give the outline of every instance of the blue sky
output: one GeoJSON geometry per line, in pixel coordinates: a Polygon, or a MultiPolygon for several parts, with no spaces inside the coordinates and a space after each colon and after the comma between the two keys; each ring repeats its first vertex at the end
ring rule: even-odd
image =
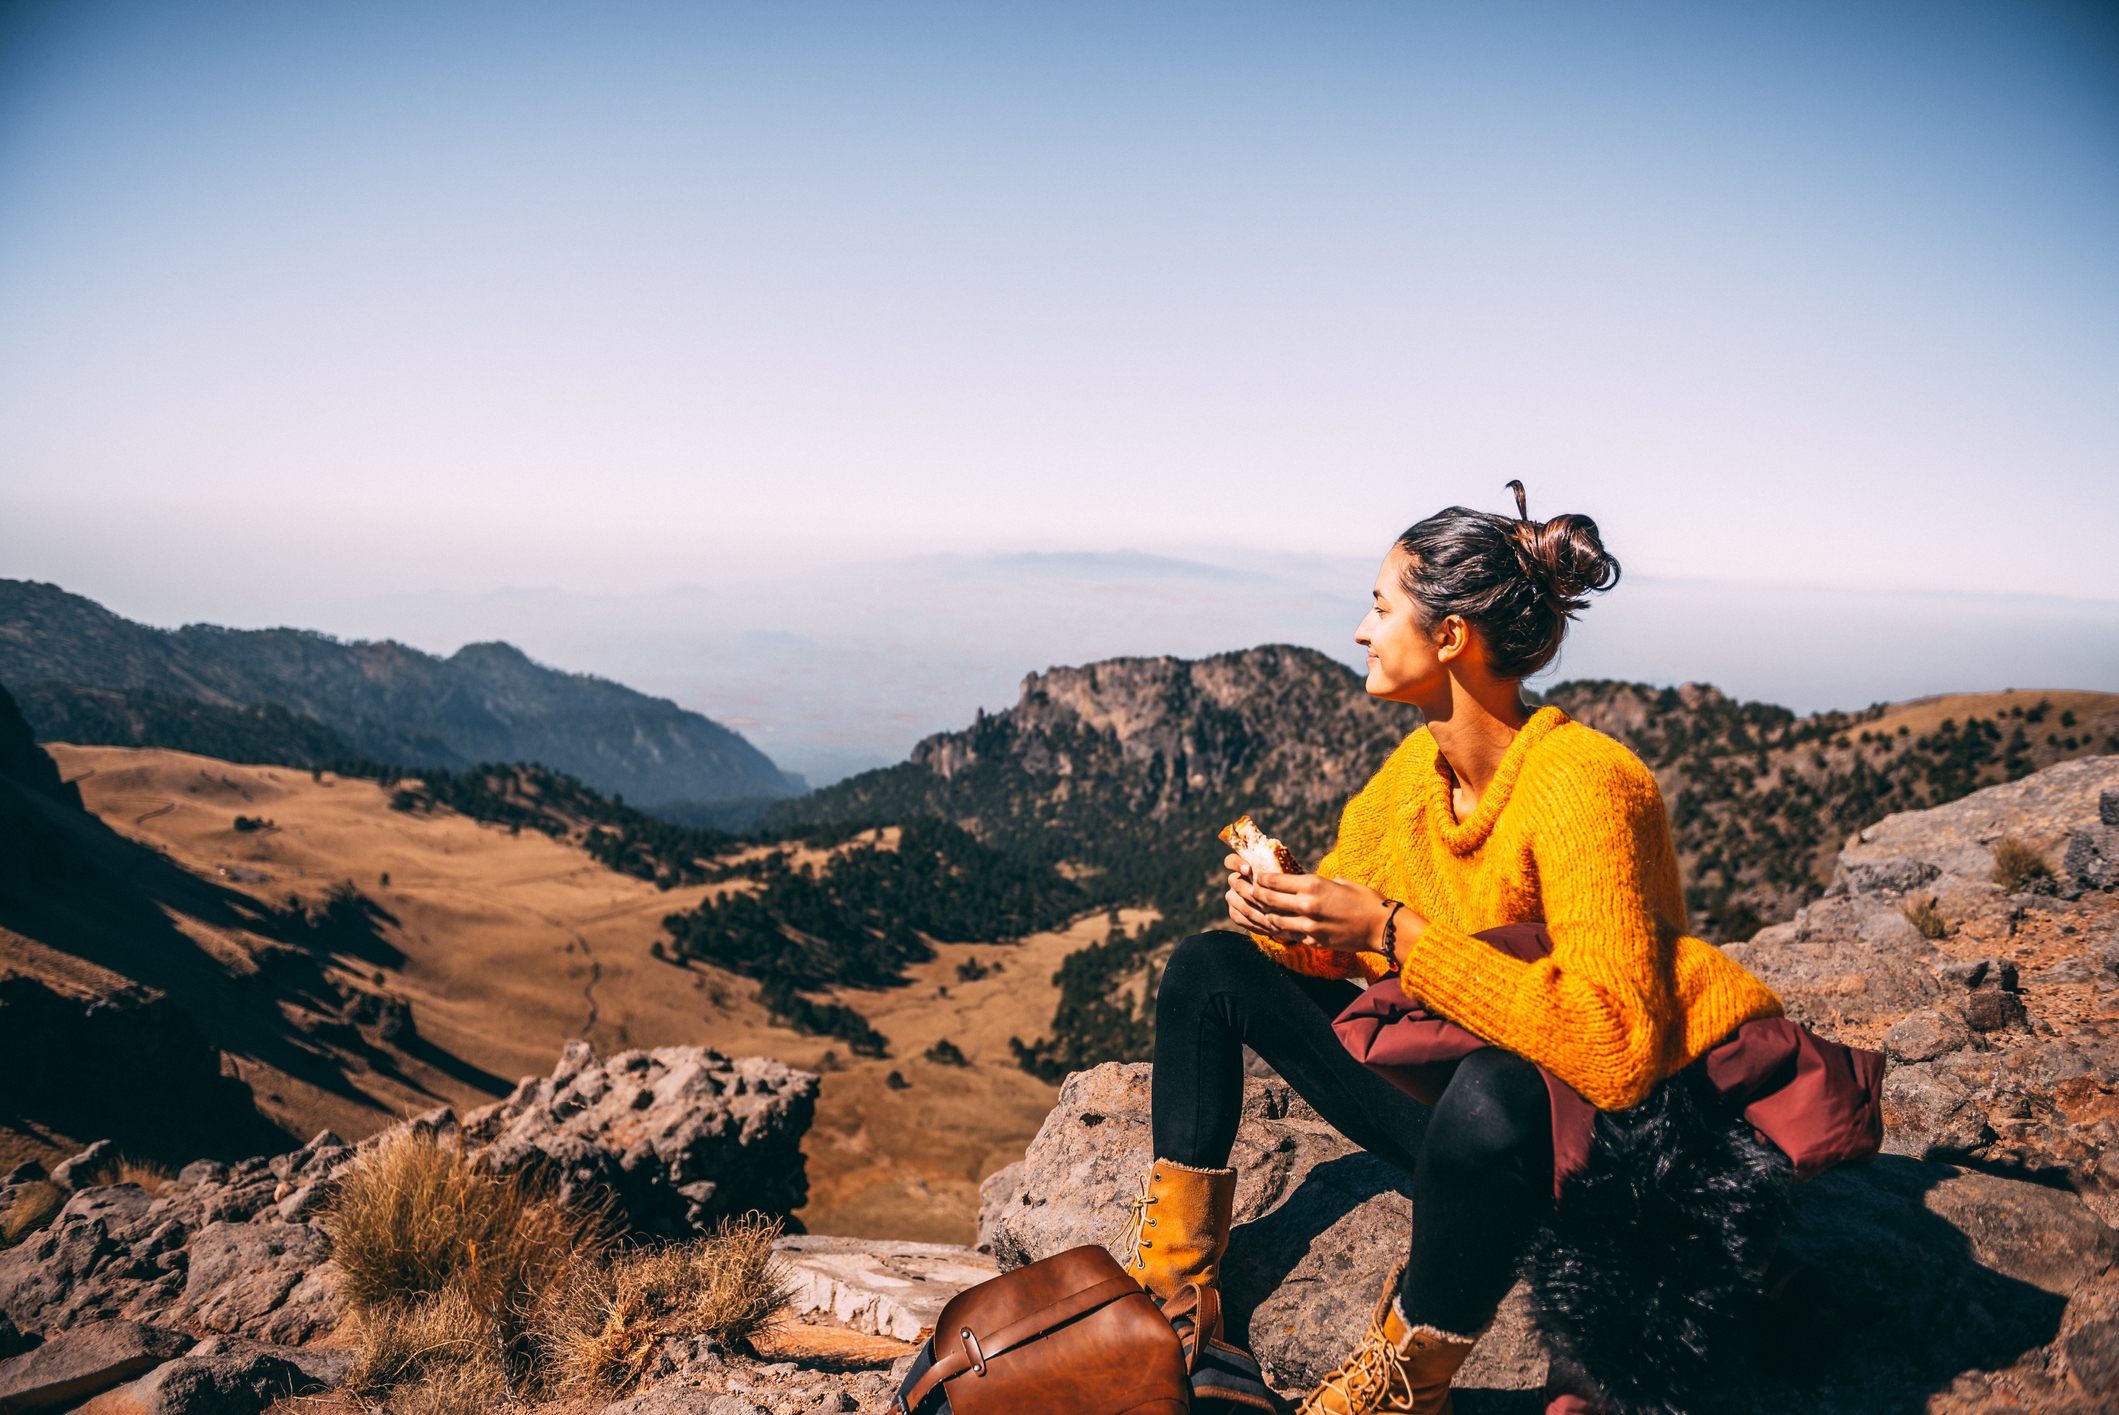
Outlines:
{"type": "Polygon", "coordinates": [[[1502,480],[1526,479],[1535,512],[1589,511],[1630,568],[1651,577],[1863,591],[2119,597],[2119,37],[2109,8],[2027,4],[1512,5],[76,4],[15,8],[0,35],[0,574],[54,580],[147,621],[280,622],[307,602],[533,584],[604,596],[802,574],[820,587],[788,620],[830,614],[850,563],[923,555],[1070,551],[1365,556],[1438,504],[1503,505],[1502,480]]]}

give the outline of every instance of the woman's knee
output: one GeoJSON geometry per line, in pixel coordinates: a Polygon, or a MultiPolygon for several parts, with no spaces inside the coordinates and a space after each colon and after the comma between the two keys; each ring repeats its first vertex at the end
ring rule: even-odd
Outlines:
{"type": "Polygon", "coordinates": [[[1240,935],[1227,931],[1214,931],[1190,936],[1177,945],[1164,967],[1159,985],[1158,1003],[1207,997],[1228,987],[1240,974],[1245,963],[1259,951],[1240,935]]]}
{"type": "Polygon", "coordinates": [[[1544,1158],[1549,1167],[1551,1140],[1550,1098],[1537,1066],[1499,1047],[1485,1047],[1460,1061],[1434,1111],[1423,1148],[1422,1163],[1462,1173],[1487,1173],[1544,1158]]]}

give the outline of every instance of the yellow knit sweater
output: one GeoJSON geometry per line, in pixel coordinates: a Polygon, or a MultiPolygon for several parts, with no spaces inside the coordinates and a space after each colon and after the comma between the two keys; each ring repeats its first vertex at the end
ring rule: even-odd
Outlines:
{"type": "MultiPolygon", "coordinates": [[[[1459,823],[1451,807],[1451,781],[1429,730],[1415,731],[1344,810],[1337,845],[1316,867],[1319,876],[1351,878],[1413,908],[1429,922],[1416,943],[1398,948],[1404,990],[1479,1036],[1544,1066],[1601,1109],[1629,1107],[1750,1019],[1782,1015],[1777,996],[1714,946],[1684,933],[1687,918],[1670,830],[1656,782],[1644,764],[1612,739],[1547,706],[1536,712],[1514,740],[1470,820],[1459,823]],[[1553,954],[1532,964],[1514,960],[1470,933],[1517,922],[1544,922],[1553,941],[1553,954]]],[[[1388,966],[1380,955],[1283,946],[1258,937],[1259,945],[1291,970],[1323,976],[1380,978],[1388,966]]]]}

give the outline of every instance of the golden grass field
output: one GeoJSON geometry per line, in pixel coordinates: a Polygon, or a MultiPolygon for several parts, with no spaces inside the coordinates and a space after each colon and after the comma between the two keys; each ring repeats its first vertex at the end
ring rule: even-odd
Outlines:
{"type": "MultiPolygon", "coordinates": [[[[193,871],[278,906],[292,893],[311,903],[347,881],[391,915],[381,937],[404,957],[392,968],[344,957],[335,970],[410,1000],[421,1043],[394,1057],[395,1073],[354,1065],[325,1086],[231,1055],[268,1117],[300,1137],[327,1126],[354,1140],[434,1103],[476,1107],[524,1076],[548,1073],[566,1039],[585,1038],[600,1052],[680,1043],[769,1056],[815,1070],[835,1051],[806,1146],[811,1202],[797,1217],[813,1232],[969,1243],[974,1233],[978,1181],[1020,1156],[1057,1094],[1013,1065],[1007,1040],[1042,1036],[1058,998],[1050,977],[1066,954],[1102,938],[1110,925],[1102,914],[1010,946],[946,944],[898,990],[840,994],[892,1040],[888,1060],[851,1058],[842,1044],[777,1028],[751,999],[754,983],[704,965],[679,966],[651,956],[665,915],[739,883],[668,890],[604,869],[577,848],[529,831],[518,835],[443,811],[430,816],[392,812],[379,785],[276,767],[241,766],[171,751],[49,744],[48,750],[105,823],[193,871]],[[928,1063],[921,1054],[945,1037],[972,1063],[964,1069],[928,1063]],[[955,967],[971,956],[1003,968],[977,982],[959,982],[955,967]],[[236,832],[237,814],[272,820],[269,830],[236,832]],[[885,1085],[893,1070],[911,1084],[903,1090],[885,1085]]],[[[242,940],[200,940],[223,952],[242,940]]]]}

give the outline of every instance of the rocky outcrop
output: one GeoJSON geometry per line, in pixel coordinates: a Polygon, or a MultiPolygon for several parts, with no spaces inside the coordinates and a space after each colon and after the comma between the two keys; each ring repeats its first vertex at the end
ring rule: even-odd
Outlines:
{"type": "Polygon", "coordinates": [[[25,1195],[64,1196],[50,1225],[0,1254],[0,1355],[0,1391],[42,1389],[91,1371],[98,1415],[220,1415],[263,1410],[282,1395],[340,1381],[352,1356],[294,1350],[337,1329],[347,1308],[322,1215],[336,1186],[376,1148],[402,1135],[464,1144],[479,1162],[502,1172],[536,1171],[554,1178],[566,1196],[608,1201],[639,1235],[691,1236],[732,1212],[785,1213],[803,1200],[801,1140],[813,1110],[819,1078],[763,1058],[730,1058],[703,1048],[664,1048],[601,1059],[580,1042],[569,1044],[552,1078],[527,1078],[509,1099],[459,1118],[445,1106],[403,1122],[354,1146],[327,1130],[296,1151],[234,1164],[199,1160],[155,1188],[101,1182],[115,1159],[115,1146],[102,1141],[51,1172],[25,1165],[0,1180],[0,1214],[25,1195]],[[150,1332],[147,1362],[110,1355],[124,1332],[150,1332]],[[171,1360],[194,1337],[201,1345],[171,1360]]]}
{"type": "MultiPolygon", "coordinates": [[[[1886,1157],[1799,1185],[1783,1250],[1803,1265],[1762,1342],[1752,1383],[1727,1392],[1718,1408],[1739,1411],[1867,1412],[1919,1408],[1927,1397],[1948,1394],[1951,1409],[2097,1410],[2119,1394],[2098,1343],[2119,1301],[2119,1235],[2066,1191],[1903,1157],[1886,1157]]],[[[1349,1351],[1405,1247],[1412,1209],[1405,1178],[1336,1135],[1279,1080],[1250,1078],[1234,1157],[1240,1177],[1224,1282],[1232,1335],[1249,1343],[1276,1385],[1304,1389],[1349,1351]]],[[[1128,1216],[1127,1200],[1151,1156],[1148,1066],[1107,1065],[1073,1076],[1023,1161],[993,1176],[982,1189],[980,1241],[1008,1269],[1072,1246],[1114,1240],[1128,1216]]],[[[1456,1382],[1484,1392],[1528,1392],[1543,1384],[1547,1364],[1519,1288],[1456,1382]]]]}
{"type": "Polygon", "coordinates": [[[572,1041],[549,1078],[525,1078],[508,1098],[464,1117],[464,1141],[481,1150],[481,1162],[504,1172],[536,1168],[558,1178],[562,1195],[605,1194],[613,1198],[633,1230],[646,1234],[688,1234],[709,1227],[719,1218],[751,1211],[784,1215],[805,1202],[807,1183],[800,1143],[813,1118],[820,1077],[766,1058],[730,1058],[705,1047],[664,1047],[599,1059],[585,1042],[572,1041]]]}
{"type": "Polygon", "coordinates": [[[1840,853],[1830,891],[1795,917],[1726,949],[1780,993],[1791,1015],[1832,1036],[1886,1050],[1893,1060],[1884,1095],[1888,1153],[1959,1163],[2073,1189],[2107,1221],[2119,1221],[2119,901],[2102,869],[2119,811],[2119,756],[2066,762],[1934,809],[1896,814],[1857,834],[1840,853]],[[2030,848],[2046,866],[2011,893],[1996,878],[1995,847],[2005,840],[2030,848]]]}

